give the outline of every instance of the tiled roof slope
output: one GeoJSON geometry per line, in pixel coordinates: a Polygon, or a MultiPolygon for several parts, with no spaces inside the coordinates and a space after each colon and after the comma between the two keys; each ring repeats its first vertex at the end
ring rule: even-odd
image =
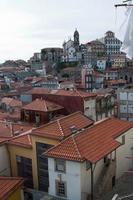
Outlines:
{"type": "Polygon", "coordinates": [[[15,106],[21,107],[22,106],[22,102],[20,100],[7,97],[4,97],[1,102],[7,104],[5,105],[9,105],[13,107],[17,107],[15,106]]]}
{"type": "Polygon", "coordinates": [[[82,92],[84,91],[78,90],[68,90],[70,91],[62,89],[56,90],[51,90],[43,88],[35,88],[30,91],[28,92],[31,94],[49,94],[53,95],[68,96],[79,96],[83,98],[89,97],[93,97],[97,96],[96,93],[82,92]]]}
{"type": "Polygon", "coordinates": [[[120,146],[121,144],[114,139],[116,138],[133,127],[133,123],[113,118],[110,119],[107,119],[104,121],[98,123],[93,126],[82,131],[81,132],[71,136],[67,139],[63,141],[58,145],[52,148],[48,151],[47,150],[46,155],[49,157],[62,158],[67,160],[71,160],[80,161],[87,160],[93,163],[94,163],[101,159],[108,154],[120,146]]]}
{"type": "Polygon", "coordinates": [[[0,177],[0,200],[7,200],[14,191],[20,187],[23,183],[23,179],[19,177],[0,177]]]}
{"type": "Polygon", "coordinates": [[[18,136],[15,137],[9,141],[9,144],[18,146],[28,148],[32,148],[32,144],[31,139],[29,133],[27,134],[22,134],[18,136]]]}
{"type": "Polygon", "coordinates": [[[0,145],[5,143],[9,140],[8,139],[3,137],[1,138],[0,136],[0,145]]]}
{"type": "Polygon", "coordinates": [[[42,99],[37,99],[32,102],[23,107],[23,109],[27,110],[31,110],[40,111],[47,112],[57,110],[64,108],[63,107],[59,105],[49,101],[46,101],[42,99]]]}
{"type": "Polygon", "coordinates": [[[13,137],[15,135],[13,134],[19,133],[23,133],[30,130],[31,128],[32,130],[32,127],[28,125],[22,124],[13,123],[4,121],[0,121],[0,137],[9,138],[13,137]]]}
{"type": "Polygon", "coordinates": [[[88,127],[94,123],[92,120],[85,116],[80,112],[76,112],[61,118],[57,120],[51,122],[38,128],[33,130],[31,134],[37,135],[39,136],[53,138],[58,139],[62,139],[66,137],[67,137],[72,134],[71,129],[71,127],[76,127],[74,128],[78,131],[84,128],[88,127]]]}

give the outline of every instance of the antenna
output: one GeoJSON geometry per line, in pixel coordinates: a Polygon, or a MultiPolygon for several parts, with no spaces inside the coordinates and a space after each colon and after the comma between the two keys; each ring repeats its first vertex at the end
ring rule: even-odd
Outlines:
{"type": "Polygon", "coordinates": [[[117,4],[115,5],[116,9],[118,7],[125,7],[130,6],[128,7],[133,7],[133,4],[127,2],[132,2],[132,0],[124,0],[122,4],[117,4]]]}
{"type": "Polygon", "coordinates": [[[133,7],[133,4],[116,4],[115,6],[116,8],[119,7],[133,7]]]}

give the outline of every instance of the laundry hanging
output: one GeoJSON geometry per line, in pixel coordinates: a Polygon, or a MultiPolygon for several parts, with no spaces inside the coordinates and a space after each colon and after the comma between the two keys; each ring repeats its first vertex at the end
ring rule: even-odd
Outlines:
{"type": "Polygon", "coordinates": [[[126,19],[122,25],[122,26],[126,25],[126,27],[124,33],[121,34],[124,34],[124,38],[122,42],[123,42],[121,49],[122,52],[126,53],[126,56],[131,59],[133,58],[133,7],[131,6],[127,6],[126,13],[125,12],[126,16],[126,19]]]}

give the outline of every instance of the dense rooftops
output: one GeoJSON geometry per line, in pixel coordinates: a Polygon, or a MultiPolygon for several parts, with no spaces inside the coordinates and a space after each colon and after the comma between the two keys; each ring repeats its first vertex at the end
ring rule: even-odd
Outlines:
{"type": "Polygon", "coordinates": [[[97,95],[94,93],[90,93],[81,91],[76,89],[74,90],[65,90],[61,89],[57,90],[52,90],[41,88],[35,88],[30,91],[28,92],[31,94],[50,94],[54,95],[69,96],[79,96],[83,98],[90,97],[94,97],[97,95]]]}

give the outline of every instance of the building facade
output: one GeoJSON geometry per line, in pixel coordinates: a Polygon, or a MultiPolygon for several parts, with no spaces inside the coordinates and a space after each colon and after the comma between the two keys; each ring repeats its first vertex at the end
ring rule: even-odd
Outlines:
{"type": "Polygon", "coordinates": [[[118,110],[118,114],[119,118],[124,120],[133,121],[133,89],[121,89],[117,90],[117,98],[119,105],[118,110]]]}
{"type": "Polygon", "coordinates": [[[57,48],[53,47],[52,47],[50,48],[45,48],[41,50],[41,59],[44,63],[44,61],[48,61],[48,63],[53,63],[51,64],[56,63],[61,61],[62,53],[63,55],[63,50],[64,49],[60,48],[55,47],[57,48]]]}
{"type": "Polygon", "coordinates": [[[132,140],[128,141],[131,136],[132,128],[132,123],[127,122],[116,119],[107,119],[109,120],[102,121],[98,124],[91,127],[78,134],[74,134],[55,147],[49,150],[45,153],[48,157],[49,179],[49,194],[57,198],[61,198],[73,200],[73,199],[82,200],[86,200],[91,197],[91,199],[101,199],[102,194],[110,191],[115,185],[115,181],[126,171],[131,168],[131,160],[124,162],[125,154],[132,155],[131,147],[132,145],[132,140]],[[95,154],[91,153],[93,148],[95,148],[95,154]],[[108,141],[108,145],[102,145],[108,141]],[[115,136],[115,139],[112,140],[112,137],[115,136]],[[126,153],[123,155],[124,149],[126,153]],[[98,144],[98,137],[100,142],[98,144]],[[122,166],[122,162],[125,164],[122,166]]]}
{"type": "Polygon", "coordinates": [[[66,43],[66,40],[63,44],[63,51],[62,62],[78,62],[80,61],[81,63],[82,58],[82,54],[80,50],[80,46],[79,33],[77,30],[78,29],[76,29],[73,36],[73,40],[69,39],[66,43]]]}
{"type": "Polygon", "coordinates": [[[111,31],[107,31],[105,34],[105,36],[103,40],[106,48],[106,54],[109,55],[116,54],[118,54],[122,53],[120,51],[121,45],[122,47],[122,42],[118,39],[116,38],[114,33],[111,31]]]}

